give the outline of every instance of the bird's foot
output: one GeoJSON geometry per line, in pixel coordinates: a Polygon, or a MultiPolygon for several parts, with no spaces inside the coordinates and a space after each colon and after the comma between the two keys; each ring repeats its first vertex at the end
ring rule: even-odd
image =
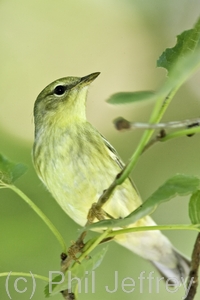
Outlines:
{"type": "Polygon", "coordinates": [[[98,203],[93,203],[89,211],[87,216],[88,224],[92,224],[95,218],[99,220],[101,220],[105,219],[106,215],[105,211],[100,207],[99,207],[98,203]]]}

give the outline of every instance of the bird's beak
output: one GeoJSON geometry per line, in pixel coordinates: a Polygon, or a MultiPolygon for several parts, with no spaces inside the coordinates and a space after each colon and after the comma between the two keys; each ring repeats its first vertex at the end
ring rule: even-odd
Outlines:
{"type": "Polygon", "coordinates": [[[81,78],[80,84],[87,85],[88,85],[99,76],[100,72],[97,72],[90,74],[81,78]]]}

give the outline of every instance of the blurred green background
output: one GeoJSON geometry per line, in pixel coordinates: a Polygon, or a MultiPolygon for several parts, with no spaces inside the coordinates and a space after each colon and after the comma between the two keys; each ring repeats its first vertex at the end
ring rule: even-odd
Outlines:
{"type": "MultiPolygon", "coordinates": [[[[93,84],[89,93],[87,108],[88,119],[115,146],[125,163],[134,150],[143,132],[122,133],[116,132],[111,121],[119,115],[134,121],[147,121],[152,109],[153,103],[143,103],[132,106],[109,106],[105,101],[111,94],[121,91],[133,91],[145,89],[156,89],[165,80],[166,70],[156,69],[156,60],[166,47],[172,47],[175,43],[177,34],[193,26],[200,13],[200,0],[170,0],[166,1],[154,0],[100,0],[87,0],[83,1],[73,0],[28,0],[0,0],[0,56],[1,88],[0,111],[0,151],[14,161],[20,161],[28,165],[28,171],[16,184],[43,210],[61,232],[69,245],[78,235],[78,227],[58,206],[37,178],[31,162],[31,151],[34,129],[32,112],[34,101],[41,90],[52,81],[60,77],[69,76],[83,76],[100,70],[101,75],[93,84]]],[[[0,190],[0,272],[13,271],[31,272],[48,276],[48,271],[59,270],[61,248],[54,237],[45,225],[19,197],[8,190],[0,190]]],[[[138,277],[141,271],[146,271],[146,277],[153,269],[150,264],[113,242],[109,246],[108,252],[102,264],[96,271],[96,292],[92,295],[90,287],[88,294],[82,293],[80,299],[149,299],[181,299],[184,293],[183,287],[179,292],[169,294],[161,283],[159,293],[153,284],[151,294],[148,285],[148,281],[144,281],[144,291],[140,294],[138,277]],[[104,287],[114,288],[114,271],[119,272],[119,281],[126,277],[132,277],[136,283],[135,292],[125,294],[120,287],[117,293],[107,293],[104,287]]],[[[200,145],[199,134],[191,138],[184,138],[157,145],[142,156],[132,175],[144,200],[166,179],[178,172],[200,175],[199,149],[200,145]]],[[[200,105],[199,97],[200,93],[200,72],[181,88],[163,119],[167,121],[199,117],[200,105]]],[[[172,223],[189,223],[187,212],[188,197],[176,199],[161,206],[154,214],[154,218],[159,224],[172,223]]],[[[192,232],[176,231],[178,232],[165,232],[175,246],[187,255],[191,255],[196,234],[192,232]]],[[[17,300],[29,299],[31,294],[31,279],[27,284],[21,281],[18,289],[28,288],[26,293],[18,293],[12,289],[16,278],[12,278],[9,283],[11,298],[17,300]]],[[[44,283],[38,280],[36,290],[32,299],[45,299],[43,293],[44,283]]],[[[0,278],[0,299],[9,299],[5,289],[5,278],[0,278]]],[[[63,299],[59,294],[53,299],[63,299]]],[[[155,271],[154,276],[160,277],[155,271]]]]}

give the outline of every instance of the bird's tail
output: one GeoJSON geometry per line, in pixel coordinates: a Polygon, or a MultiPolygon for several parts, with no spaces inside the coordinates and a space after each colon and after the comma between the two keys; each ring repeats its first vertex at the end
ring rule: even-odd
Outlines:
{"type": "MultiPolygon", "coordinates": [[[[145,231],[129,233],[122,235],[116,236],[116,242],[127,248],[133,252],[146,259],[152,262],[152,263],[158,270],[163,277],[170,282],[177,284],[183,284],[186,278],[189,274],[190,268],[190,261],[186,258],[175,249],[167,238],[160,231],[156,230],[154,231],[145,231]]],[[[137,226],[150,225],[155,225],[154,221],[148,216],[141,220],[143,225],[137,223],[137,226]]]]}
{"type": "Polygon", "coordinates": [[[183,284],[185,280],[189,274],[190,270],[190,263],[189,259],[188,259],[181,254],[175,249],[173,249],[174,255],[176,258],[177,263],[173,267],[169,268],[171,267],[165,265],[161,262],[155,261],[151,261],[154,266],[156,267],[159,272],[164,278],[166,280],[170,279],[169,281],[175,285],[181,283],[183,284]]]}

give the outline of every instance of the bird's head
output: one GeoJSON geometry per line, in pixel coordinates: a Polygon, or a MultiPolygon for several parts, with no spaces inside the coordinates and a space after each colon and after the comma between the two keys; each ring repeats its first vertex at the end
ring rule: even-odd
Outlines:
{"type": "Polygon", "coordinates": [[[46,87],[38,96],[35,102],[34,109],[34,117],[36,129],[44,125],[49,121],[51,124],[56,122],[62,124],[64,121],[80,119],[85,119],[85,105],[87,94],[88,88],[90,83],[101,73],[97,72],[83,77],[68,77],[59,79],[53,82],[46,87]]]}

